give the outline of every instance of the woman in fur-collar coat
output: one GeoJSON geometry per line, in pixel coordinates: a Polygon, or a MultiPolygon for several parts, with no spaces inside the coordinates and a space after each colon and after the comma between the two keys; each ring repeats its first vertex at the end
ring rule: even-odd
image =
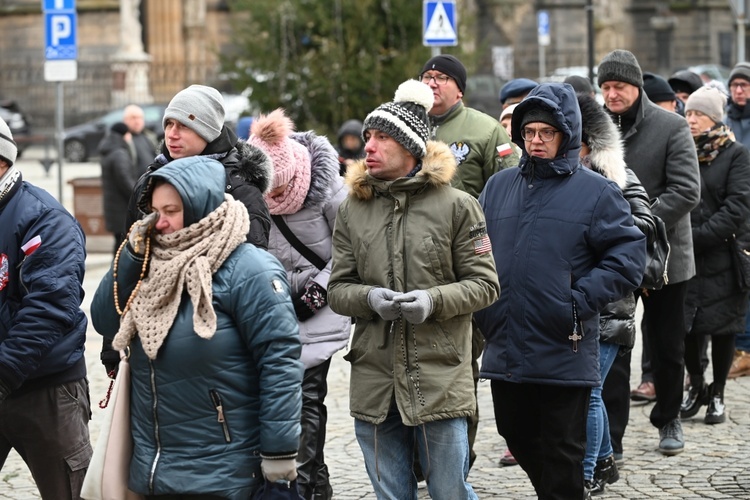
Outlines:
{"type": "Polygon", "coordinates": [[[685,395],[681,409],[681,418],[689,418],[697,414],[701,406],[708,405],[704,420],[708,425],[725,422],[724,388],[733,358],[735,335],[744,331],[749,291],[740,287],[736,277],[732,251],[732,241],[735,236],[741,241],[747,241],[750,212],[750,156],[747,149],[735,140],[733,133],[723,124],[725,97],[717,89],[703,88],[690,95],[686,104],[686,115],[698,154],[701,182],[701,196],[699,205],[690,213],[696,268],[696,275],[689,281],[685,309],[688,332],[685,341],[685,365],[690,377],[690,389],[685,395]],[[711,339],[711,353],[713,380],[710,386],[706,384],[701,359],[709,335],[711,339]]]}
{"type": "Polygon", "coordinates": [[[273,174],[269,193],[265,197],[272,219],[268,249],[284,265],[290,285],[298,321],[302,351],[301,359],[305,366],[303,385],[302,435],[298,457],[298,484],[305,499],[330,499],[332,494],[327,467],[324,460],[327,414],[325,399],[327,391],[327,378],[332,356],[347,345],[351,329],[350,318],[334,313],[328,305],[327,290],[332,264],[332,236],[338,208],[347,193],[340,175],[336,151],[327,139],[312,132],[295,133],[292,121],[279,109],[255,119],[252,125],[249,143],[265,152],[273,160],[273,174]],[[287,237],[287,230],[295,237],[287,237]]]}

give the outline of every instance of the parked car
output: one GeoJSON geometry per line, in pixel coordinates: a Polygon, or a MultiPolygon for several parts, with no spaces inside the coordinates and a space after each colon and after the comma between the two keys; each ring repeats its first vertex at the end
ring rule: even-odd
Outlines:
{"type": "Polygon", "coordinates": [[[23,150],[31,144],[31,129],[29,121],[27,117],[23,112],[15,101],[8,99],[4,99],[0,101],[0,116],[7,124],[17,145],[18,152],[16,156],[21,157],[23,150]]]}
{"type": "MultiPolygon", "coordinates": [[[[119,108],[100,117],[65,129],[64,134],[64,158],[70,162],[86,162],[90,157],[98,155],[97,148],[102,138],[108,133],[110,128],[114,123],[122,121],[124,108],[119,108]]],[[[145,126],[156,133],[159,139],[163,138],[162,118],[167,105],[161,104],[140,105],[144,112],[145,126]]]]}
{"type": "Polygon", "coordinates": [[[480,74],[467,78],[465,96],[464,101],[466,106],[478,110],[498,119],[502,110],[502,106],[499,99],[500,90],[506,82],[500,78],[492,75],[480,74]]]}

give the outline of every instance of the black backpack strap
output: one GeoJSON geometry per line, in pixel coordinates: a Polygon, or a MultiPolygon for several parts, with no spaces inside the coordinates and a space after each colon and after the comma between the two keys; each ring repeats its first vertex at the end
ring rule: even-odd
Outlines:
{"type": "Polygon", "coordinates": [[[272,213],[271,218],[287,240],[299,253],[320,270],[324,269],[328,263],[299,240],[294,234],[285,222],[281,215],[273,215],[272,213]]]}

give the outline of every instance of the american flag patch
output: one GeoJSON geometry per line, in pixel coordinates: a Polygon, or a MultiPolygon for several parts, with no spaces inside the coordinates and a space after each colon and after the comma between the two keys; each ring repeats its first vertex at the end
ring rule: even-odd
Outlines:
{"type": "Polygon", "coordinates": [[[484,236],[477,238],[473,240],[475,254],[478,255],[486,253],[491,252],[492,248],[489,236],[485,234],[484,236]]]}

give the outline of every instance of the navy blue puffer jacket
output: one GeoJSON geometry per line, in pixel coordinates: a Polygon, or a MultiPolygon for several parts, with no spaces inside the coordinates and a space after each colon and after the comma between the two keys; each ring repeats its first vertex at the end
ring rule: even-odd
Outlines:
{"type": "Polygon", "coordinates": [[[521,120],[530,109],[539,108],[550,112],[564,138],[553,160],[530,157],[525,151],[518,168],[505,169],[491,177],[480,198],[485,214],[502,291],[499,301],[474,315],[487,340],[480,377],[504,381],[573,386],[594,386],[600,383],[598,353],[599,312],[605,305],[630,293],[640,284],[646,260],[646,238],[633,222],[629,207],[616,183],[581,166],[578,158],[581,136],[581,115],[574,91],[568,84],[541,84],[514,111],[512,125],[513,141],[523,148],[521,120]],[[584,336],[575,346],[569,338],[574,330],[574,317],[578,322],[577,331],[584,336]]]}

